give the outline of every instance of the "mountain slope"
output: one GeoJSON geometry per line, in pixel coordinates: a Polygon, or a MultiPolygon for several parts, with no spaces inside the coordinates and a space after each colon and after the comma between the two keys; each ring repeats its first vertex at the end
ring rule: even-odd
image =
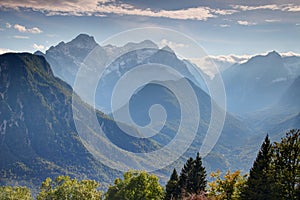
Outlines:
{"type": "MultiPolygon", "coordinates": [[[[48,177],[54,177],[58,175],[65,174],[79,178],[88,178],[97,180],[104,184],[110,183],[120,172],[113,170],[96,160],[83,144],[77,132],[74,122],[72,111],[72,91],[71,87],[59,79],[54,77],[49,65],[42,56],[37,56],[26,53],[22,54],[5,54],[0,56],[0,155],[1,159],[0,166],[1,180],[0,184],[14,184],[16,183],[28,185],[34,187],[40,185],[41,181],[48,177]]],[[[101,113],[97,111],[97,119],[105,132],[106,136],[116,145],[133,152],[142,152],[154,150],[157,145],[149,140],[138,140],[128,136],[119,129],[116,123],[101,113]]],[[[75,109],[84,112],[90,112],[91,108],[76,97],[76,105],[75,109]]],[[[86,130],[94,130],[89,124],[84,124],[83,128],[86,130]]]]}
{"type": "Polygon", "coordinates": [[[239,114],[243,114],[255,111],[266,107],[275,103],[289,86],[293,82],[293,78],[290,75],[290,70],[286,67],[282,58],[277,52],[273,51],[265,56],[256,56],[252,58],[245,63],[235,65],[229,68],[222,73],[223,80],[225,85],[228,105],[228,111],[239,114]]]}
{"type": "MultiPolygon", "coordinates": [[[[108,53],[105,55],[120,55],[106,68],[102,77],[98,84],[95,96],[97,108],[106,113],[111,113],[111,102],[113,89],[119,79],[127,72],[134,68],[144,64],[153,64],[152,67],[156,64],[161,65],[165,65],[181,73],[187,81],[189,81],[197,95],[200,106],[201,118],[200,127],[197,134],[197,138],[191,148],[190,155],[184,154],[189,157],[194,152],[199,151],[210,121],[211,99],[207,94],[205,85],[201,77],[194,76],[195,71],[192,70],[193,66],[188,61],[180,60],[170,48],[166,47],[159,49],[148,40],[141,43],[130,43],[122,47],[116,47],[111,45],[105,46],[100,48],[100,55],[103,49],[108,53]],[[123,54],[119,54],[119,52],[126,52],[123,54]],[[137,45],[139,49],[135,49],[137,45]]],[[[166,109],[169,117],[166,125],[161,132],[152,139],[162,145],[167,144],[174,137],[180,118],[178,103],[170,91],[165,88],[158,85],[148,84],[142,88],[132,98],[130,103],[131,109],[131,115],[139,125],[147,125],[149,122],[148,110],[151,105],[158,104],[163,105],[166,109]]],[[[230,167],[232,163],[238,163],[238,161],[232,162],[231,157],[231,153],[235,147],[243,144],[242,140],[249,136],[252,130],[232,115],[227,114],[225,126],[220,139],[219,146],[216,147],[217,151],[212,153],[217,160],[222,160],[222,166],[230,167]]],[[[211,162],[206,164],[213,167],[210,168],[218,168],[214,159],[207,159],[211,162]]],[[[94,54],[89,54],[90,60],[96,59],[100,59],[98,52],[94,54]]],[[[147,73],[141,73],[138,78],[143,80],[143,76],[147,77],[147,73]]],[[[180,85],[180,79],[173,83],[180,85]]],[[[86,77],[87,82],[90,77],[86,77]]]]}

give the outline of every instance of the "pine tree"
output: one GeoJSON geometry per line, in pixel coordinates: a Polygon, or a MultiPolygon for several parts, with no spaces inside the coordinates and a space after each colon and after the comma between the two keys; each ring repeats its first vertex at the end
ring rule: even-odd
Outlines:
{"type": "Polygon", "coordinates": [[[270,164],[272,157],[272,146],[269,139],[268,135],[267,135],[263,143],[255,161],[254,162],[253,167],[251,168],[248,180],[246,182],[245,187],[242,191],[241,195],[241,199],[250,200],[267,200],[272,199],[272,193],[271,186],[272,182],[270,178],[270,164]]]}
{"type": "Polygon", "coordinates": [[[181,196],[182,198],[184,197],[190,192],[188,188],[187,187],[190,180],[191,174],[191,172],[193,168],[194,162],[193,158],[190,157],[185,164],[181,171],[178,184],[181,192],[181,196]]]}
{"type": "Polygon", "coordinates": [[[175,167],[169,181],[168,182],[166,186],[166,194],[164,199],[167,200],[174,199],[178,199],[180,195],[180,190],[178,184],[179,178],[176,170],[175,167]]]}
{"type": "Polygon", "coordinates": [[[196,158],[194,161],[193,168],[191,172],[191,176],[188,185],[188,191],[189,193],[200,194],[201,192],[205,192],[206,187],[207,183],[206,178],[206,173],[205,169],[202,165],[202,160],[199,153],[198,152],[196,158]]]}

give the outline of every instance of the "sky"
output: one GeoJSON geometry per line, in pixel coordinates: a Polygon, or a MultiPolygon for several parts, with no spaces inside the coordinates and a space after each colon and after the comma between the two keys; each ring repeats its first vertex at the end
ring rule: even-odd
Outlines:
{"type": "Polygon", "coordinates": [[[113,35],[130,29],[148,27],[159,27],[171,29],[182,33],[194,39],[205,51],[208,55],[215,56],[226,55],[231,57],[236,55],[241,56],[259,54],[275,50],[280,53],[289,52],[300,54],[300,1],[282,0],[271,1],[267,0],[234,0],[126,0],[68,0],[64,1],[58,0],[0,0],[0,53],[11,51],[24,51],[33,52],[37,50],[45,51],[51,46],[57,45],[61,41],[70,41],[81,33],[86,33],[95,37],[96,41],[100,43],[113,35]]]}

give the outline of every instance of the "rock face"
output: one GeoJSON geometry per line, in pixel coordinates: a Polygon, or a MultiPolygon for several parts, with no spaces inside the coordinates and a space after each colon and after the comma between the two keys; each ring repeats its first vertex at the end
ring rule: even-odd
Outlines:
{"type": "MultiPolygon", "coordinates": [[[[43,55],[50,64],[52,68],[54,75],[60,78],[68,83],[68,84],[73,85],[76,74],[79,68],[83,62],[86,56],[97,46],[100,48],[96,42],[95,42],[94,38],[85,34],[80,34],[74,39],[68,43],[60,42],[57,46],[53,46],[48,49],[45,54],[38,52],[34,53],[37,55],[43,55]]],[[[101,49],[105,57],[106,52],[101,49]]]]}

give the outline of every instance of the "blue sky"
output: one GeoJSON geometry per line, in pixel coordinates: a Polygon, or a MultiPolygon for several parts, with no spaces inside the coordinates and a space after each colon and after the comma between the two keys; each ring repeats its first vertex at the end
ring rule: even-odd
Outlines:
{"type": "Polygon", "coordinates": [[[76,0],[62,1],[58,0],[0,0],[0,52],[11,51],[26,51],[33,52],[39,49],[44,51],[53,45],[57,44],[61,41],[69,41],[81,33],[85,33],[95,36],[96,41],[100,43],[110,36],[129,29],[147,27],[165,27],[181,32],[191,37],[199,43],[209,55],[251,55],[271,51],[300,53],[300,1],[278,0],[274,1],[238,0],[213,0],[209,1],[189,0],[89,0],[82,1],[76,0]]]}

